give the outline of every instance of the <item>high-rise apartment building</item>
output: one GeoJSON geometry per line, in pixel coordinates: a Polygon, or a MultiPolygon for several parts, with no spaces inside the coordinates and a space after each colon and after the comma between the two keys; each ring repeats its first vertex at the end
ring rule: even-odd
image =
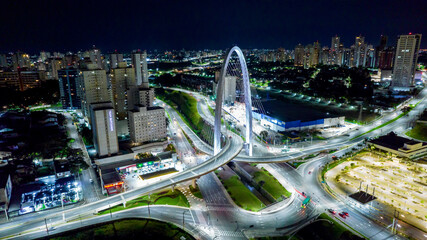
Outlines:
{"type": "Polygon", "coordinates": [[[375,67],[375,55],[376,53],[374,47],[371,45],[366,45],[366,50],[365,63],[364,67],[372,68],[375,67]]]}
{"type": "Polygon", "coordinates": [[[9,71],[1,72],[0,70],[0,87],[10,88],[21,91],[24,91],[28,89],[33,88],[40,87],[41,85],[41,77],[39,72],[35,71],[27,71],[19,68],[17,71],[9,71]]]}
{"type": "Polygon", "coordinates": [[[89,52],[89,56],[90,60],[93,64],[96,64],[98,69],[104,69],[103,60],[102,58],[101,51],[94,46],[89,52]]]}
{"type": "Polygon", "coordinates": [[[357,67],[364,67],[366,62],[366,58],[367,48],[365,41],[365,38],[361,36],[357,36],[355,39],[354,50],[354,66],[357,67]]]}
{"type": "Polygon", "coordinates": [[[160,140],[166,138],[166,133],[167,127],[166,123],[165,110],[160,107],[145,107],[140,105],[136,105],[134,110],[129,111],[129,119],[130,137],[133,143],[142,143],[151,141],[156,140],[160,140]]]}
{"type": "Polygon", "coordinates": [[[393,89],[400,90],[405,90],[414,84],[414,79],[416,67],[420,45],[422,34],[410,34],[408,35],[402,35],[398,36],[394,63],[393,70],[392,83],[393,89]]]}
{"type": "Polygon", "coordinates": [[[12,62],[13,70],[16,71],[19,69],[17,68],[29,68],[30,66],[30,62],[29,55],[25,53],[20,52],[18,51],[12,55],[12,62]]]}
{"type": "Polygon", "coordinates": [[[49,66],[48,79],[52,79],[57,80],[58,78],[58,70],[62,69],[63,65],[63,62],[61,58],[50,58],[49,61],[49,66]]]}
{"type": "Polygon", "coordinates": [[[308,67],[313,67],[319,64],[320,53],[321,49],[320,43],[317,41],[318,42],[314,42],[309,49],[310,53],[309,56],[308,67]]]}
{"type": "Polygon", "coordinates": [[[136,84],[143,87],[148,88],[148,74],[147,59],[147,55],[146,51],[141,52],[139,50],[132,53],[132,64],[135,69],[136,84]]]}
{"type": "Polygon", "coordinates": [[[236,91],[237,77],[235,76],[227,76],[225,77],[224,86],[224,92],[223,99],[225,103],[230,103],[228,104],[234,103],[234,102],[236,99],[236,91]]]}
{"type": "Polygon", "coordinates": [[[8,66],[6,54],[0,54],[0,68],[7,68],[8,66]]]}
{"type": "Polygon", "coordinates": [[[340,37],[336,36],[334,36],[331,41],[330,56],[330,64],[333,65],[341,65],[341,61],[340,44],[340,37]]]}
{"type": "Polygon", "coordinates": [[[391,70],[393,66],[394,57],[395,53],[395,48],[393,47],[389,47],[385,49],[380,51],[379,50],[377,62],[378,60],[378,65],[377,67],[382,70],[391,70]]]}
{"type": "Polygon", "coordinates": [[[110,55],[110,69],[113,69],[118,67],[118,64],[124,61],[123,58],[123,54],[119,53],[117,51],[111,54],[110,55]]]}
{"type": "Polygon", "coordinates": [[[132,67],[127,67],[127,64],[124,62],[119,62],[116,68],[111,69],[110,75],[111,81],[113,99],[114,105],[116,112],[116,116],[117,120],[123,120],[127,119],[127,113],[129,109],[128,106],[128,99],[127,95],[129,89],[136,86],[135,81],[135,69],[132,67]]]}
{"type": "Polygon", "coordinates": [[[351,67],[353,64],[353,55],[352,57],[353,52],[352,49],[348,48],[343,48],[342,54],[342,58],[341,65],[351,67]]]}
{"type": "Polygon", "coordinates": [[[329,65],[330,63],[330,49],[326,46],[322,48],[321,55],[320,60],[321,58],[321,63],[325,65],[329,65]]]}
{"type": "Polygon", "coordinates": [[[294,60],[294,65],[297,66],[303,66],[304,64],[304,54],[305,56],[304,46],[302,44],[298,44],[295,48],[295,50],[294,55],[295,53],[294,60]]]}
{"type": "Polygon", "coordinates": [[[118,153],[119,149],[118,141],[115,122],[115,112],[113,106],[111,102],[100,102],[96,103],[92,103],[90,106],[91,124],[92,127],[94,144],[98,157],[109,156],[118,153]]]}
{"type": "Polygon", "coordinates": [[[336,36],[334,36],[333,38],[332,36],[331,45],[331,50],[336,51],[339,49],[340,43],[340,37],[336,36]]]}
{"type": "Polygon", "coordinates": [[[99,69],[97,64],[88,64],[88,69],[84,70],[80,72],[79,81],[80,85],[79,88],[81,92],[82,100],[82,111],[85,116],[89,117],[90,109],[90,104],[100,102],[111,101],[111,92],[108,88],[107,81],[106,71],[102,69],[99,69]]]}
{"type": "Polygon", "coordinates": [[[388,37],[384,35],[381,35],[380,42],[378,46],[376,47],[375,51],[375,67],[379,67],[380,57],[380,56],[385,49],[386,49],[387,45],[388,37]]]}
{"type": "Polygon", "coordinates": [[[77,69],[71,68],[60,70],[58,72],[59,83],[60,95],[61,102],[64,109],[81,109],[81,98],[80,93],[82,93],[78,90],[79,84],[79,73],[77,69]]]}

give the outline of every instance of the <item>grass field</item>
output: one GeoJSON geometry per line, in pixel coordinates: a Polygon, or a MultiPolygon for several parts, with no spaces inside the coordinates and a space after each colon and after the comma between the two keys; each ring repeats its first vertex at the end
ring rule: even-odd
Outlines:
{"type": "Polygon", "coordinates": [[[78,229],[60,234],[49,238],[55,240],[93,239],[171,239],[175,240],[186,239],[194,239],[191,235],[174,225],[154,220],[138,219],[125,219],[127,220],[122,220],[106,223],[85,227],[82,229],[78,229]]]}
{"type": "Polygon", "coordinates": [[[411,130],[407,132],[406,131],[406,135],[413,138],[423,141],[427,141],[427,124],[423,123],[417,123],[412,130],[411,130]]]}
{"type": "Polygon", "coordinates": [[[197,107],[197,100],[189,94],[183,92],[177,91],[158,91],[158,97],[170,105],[180,113],[183,119],[191,128],[197,132],[203,128],[203,122],[198,112],[197,107]]]}
{"type": "Polygon", "coordinates": [[[269,237],[259,238],[259,240],[310,240],[314,239],[321,240],[362,240],[363,238],[358,237],[348,230],[342,225],[327,215],[328,214],[322,213],[318,219],[331,220],[332,224],[326,221],[321,221],[315,222],[301,229],[291,238],[289,236],[277,237],[269,237]]]}
{"type": "Polygon", "coordinates": [[[196,188],[192,188],[194,187],[191,185],[189,187],[191,193],[195,196],[201,199],[203,199],[203,197],[198,186],[196,184],[196,188]]]}
{"type": "Polygon", "coordinates": [[[264,183],[262,186],[265,190],[271,194],[276,200],[282,196],[282,195],[288,198],[289,197],[291,196],[291,193],[284,188],[279,182],[278,180],[265,170],[261,170],[254,173],[254,179],[259,185],[262,180],[264,183]]]}
{"type": "MultiPolygon", "coordinates": [[[[151,194],[151,196],[147,195],[142,196],[130,201],[126,202],[126,208],[123,207],[123,205],[119,205],[111,207],[111,211],[111,212],[115,212],[136,207],[149,205],[147,204],[153,205],[173,205],[186,207],[190,207],[190,205],[183,193],[178,190],[173,191],[171,190],[167,190],[160,192],[151,194]]],[[[110,209],[106,209],[98,213],[101,214],[110,214],[110,209]]]]}
{"type": "Polygon", "coordinates": [[[247,188],[244,185],[239,179],[237,176],[233,176],[225,180],[222,181],[222,182],[227,191],[236,204],[244,209],[251,211],[258,211],[266,206],[247,188]]]}

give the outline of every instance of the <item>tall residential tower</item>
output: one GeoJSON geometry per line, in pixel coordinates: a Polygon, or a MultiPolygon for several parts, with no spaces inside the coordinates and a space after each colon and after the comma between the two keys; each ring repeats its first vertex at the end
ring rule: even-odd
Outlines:
{"type": "Polygon", "coordinates": [[[414,79],[416,67],[422,34],[410,34],[408,35],[402,35],[398,36],[396,51],[393,69],[392,84],[393,89],[398,90],[405,90],[409,89],[409,87],[414,85],[414,79]]]}

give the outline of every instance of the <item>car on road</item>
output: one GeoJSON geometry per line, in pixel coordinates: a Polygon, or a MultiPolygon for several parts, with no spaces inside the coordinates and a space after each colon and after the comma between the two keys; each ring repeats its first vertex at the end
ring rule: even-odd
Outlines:
{"type": "Polygon", "coordinates": [[[344,220],[346,217],[343,213],[339,213],[339,217],[340,215],[344,220]]]}
{"type": "Polygon", "coordinates": [[[343,212],[341,213],[347,217],[349,216],[349,213],[347,212],[343,212]]]}
{"type": "Polygon", "coordinates": [[[309,171],[308,174],[311,174],[311,171],[309,171]]]}
{"type": "Polygon", "coordinates": [[[89,179],[90,183],[93,183],[94,182],[93,179],[89,179]]]}
{"type": "Polygon", "coordinates": [[[328,211],[332,214],[336,214],[336,211],[332,209],[328,209],[328,211]]]}

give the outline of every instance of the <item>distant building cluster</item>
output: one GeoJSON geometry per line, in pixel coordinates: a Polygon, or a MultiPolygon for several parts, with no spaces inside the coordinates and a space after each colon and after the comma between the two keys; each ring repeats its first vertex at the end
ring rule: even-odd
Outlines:
{"type": "Polygon", "coordinates": [[[393,46],[388,45],[388,36],[381,35],[379,45],[375,47],[365,41],[365,37],[356,35],[354,43],[349,47],[345,47],[339,36],[332,37],[330,46],[323,46],[317,41],[312,44],[304,45],[298,44],[293,51],[286,50],[281,48],[275,51],[267,51],[256,54],[261,62],[283,62],[294,59],[294,66],[307,68],[314,67],[320,64],[327,65],[334,65],[352,67],[362,67],[378,69],[381,74],[381,79],[392,80],[392,86],[394,90],[407,90],[414,85],[414,81],[418,55],[420,51],[421,34],[411,34],[398,36],[397,42],[393,46]]]}
{"type": "MultiPolygon", "coordinates": [[[[96,47],[84,52],[62,54],[57,52],[51,53],[42,51],[38,57],[30,57],[27,53],[18,52],[11,54],[0,54],[0,86],[22,91],[32,88],[40,87],[42,81],[59,80],[60,99],[64,109],[80,109],[91,125],[94,136],[94,143],[98,156],[108,156],[118,153],[118,136],[131,134],[131,141],[136,144],[158,140],[166,138],[166,122],[164,109],[157,107],[153,107],[154,95],[154,89],[149,87],[148,79],[149,75],[147,64],[147,53],[143,51],[133,51],[130,55],[125,55],[116,51],[106,56],[96,47]],[[155,133],[145,127],[143,129],[139,126],[155,126],[155,133]],[[130,118],[134,122],[129,122],[130,118]]],[[[178,58],[179,54],[172,53],[164,54],[171,59],[178,58]]]]}

